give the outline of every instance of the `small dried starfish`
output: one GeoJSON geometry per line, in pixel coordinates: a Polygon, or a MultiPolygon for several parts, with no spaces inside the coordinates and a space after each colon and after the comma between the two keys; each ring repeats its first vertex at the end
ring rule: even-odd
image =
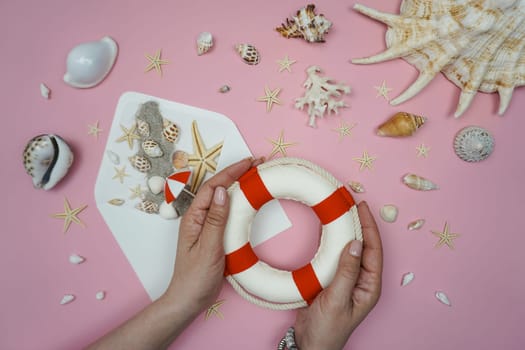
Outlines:
{"type": "Polygon", "coordinates": [[[384,79],[380,87],[374,87],[377,91],[378,92],[376,96],[376,98],[382,96],[385,100],[389,101],[390,100],[388,96],[388,93],[393,90],[392,89],[387,87],[385,82],[384,79]]]}
{"type": "Polygon", "coordinates": [[[114,168],[116,173],[115,174],[112,179],[118,179],[121,184],[123,183],[124,179],[124,177],[128,177],[130,175],[125,172],[125,170],[126,166],[124,166],[120,169],[119,169],[116,167],[114,168]]]}
{"type": "Polygon", "coordinates": [[[88,124],[89,131],[88,132],[89,135],[93,135],[96,139],[98,139],[99,133],[103,130],[99,128],[99,121],[95,121],[97,122],[93,125],[90,125],[88,124]]]}
{"type": "Polygon", "coordinates": [[[267,140],[273,144],[273,148],[268,158],[269,159],[271,158],[278,153],[285,157],[287,156],[286,149],[287,148],[292,146],[296,144],[297,143],[284,142],[284,138],[283,136],[284,130],[281,130],[280,137],[276,140],[267,140]]]}
{"type": "Polygon", "coordinates": [[[284,59],[280,60],[277,61],[280,67],[278,72],[282,72],[284,70],[288,70],[286,71],[291,72],[291,65],[297,62],[295,61],[297,60],[291,60],[287,57],[289,56],[287,54],[284,59]]]}
{"type": "Polygon", "coordinates": [[[376,157],[370,157],[367,151],[365,150],[363,153],[362,157],[357,157],[352,159],[356,161],[359,163],[360,163],[360,169],[358,170],[362,171],[365,168],[370,169],[368,170],[372,169],[373,165],[373,161],[374,161],[378,158],[376,157]]]}
{"type": "Polygon", "coordinates": [[[256,100],[263,102],[266,102],[266,112],[270,112],[272,108],[274,103],[280,105],[281,101],[277,97],[280,92],[281,88],[278,88],[272,91],[267,87],[265,87],[265,96],[260,97],[256,100]]]}
{"type": "Polygon", "coordinates": [[[351,129],[353,129],[354,128],[356,124],[348,124],[343,120],[341,120],[340,124],[341,125],[337,128],[331,130],[338,132],[339,136],[339,141],[340,141],[346,136],[351,136],[351,129]]]}
{"type": "Polygon", "coordinates": [[[427,156],[428,158],[428,153],[430,149],[430,147],[428,147],[423,144],[422,144],[417,147],[416,148],[416,149],[418,152],[417,156],[419,157],[421,156],[426,158],[427,156]]]}
{"type": "Polygon", "coordinates": [[[140,140],[140,136],[139,135],[135,133],[136,127],[136,123],[134,123],[130,129],[125,128],[122,124],[120,126],[123,132],[123,135],[119,137],[116,141],[117,142],[122,142],[126,141],[127,142],[130,149],[133,149],[133,141],[136,140],[140,140]]]}
{"type": "Polygon", "coordinates": [[[445,222],[445,226],[442,232],[438,231],[431,231],[435,236],[439,237],[439,241],[436,243],[435,247],[438,248],[446,244],[450,249],[454,249],[454,247],[453,240],[459,237],[460,235],[456,233],[450,233],[449,230],[449,226],[447,222],[445,222]]]}
{"type": "Polygon", "coordinates": [[[207,309],[205,316],[205,320],[208,320],[214,313],[218,318],[222,319],[224,318],[222,314],[219,309],[225,302],[225,300],[219,300],[207,309]]]}
{"type": "Polygon", "coordinates": [[[78,214],[88,206],[86,205],[82,206],[78,208],[72,209],[67,199],[68,198],[64,198],[64,212],[62,213],[52,214],[52,217],[62,219],[64,219],[63,233],[66,233],[72,221],[78,224],[82,227],[86,227],[77,216],[78,214]]]}
{"type": "Polygon", "coordinates": [[[161,59],[161,49],[159,49],[154,56],[147,54],[145,56],[148,60],[150,62],[148,66],[146,67],[145,72],[149,72],[150,70],[155,69],[160,76],[162,76],[162,65],[165,65],[169,63],[169,61],[161,59]]]}

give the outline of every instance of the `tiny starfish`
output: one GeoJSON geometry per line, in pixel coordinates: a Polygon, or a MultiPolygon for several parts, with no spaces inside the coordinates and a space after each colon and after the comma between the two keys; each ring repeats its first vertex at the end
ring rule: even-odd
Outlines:
{"type": "Polygon", "coordinates": [[[351,129],[353,129],[354,128],[356,124],[348,124],[343,120],[341,120],[340,124],[341,125],[337,128],[331,130],[338,132],[339,136],[339,141],[340,141],[346,136],[351,136],[351,129]]]}
{"type": "Polygon", "coordinates": [[[217,166],[215,159],[220,155],[223,146],[223,142],[218,143],[212,147],[208,149],[206,147],[199,132],[197,123],[193,120],[192,125],[192,130],[193,148],[195,153],[188,157],[188,165],[194,167],[191,184],[191,192],[195,193],[202,183],[205,177],[207,172],[215,173],[217,166]]]}
{"type": "Polygon", "coordinates": [[[124,177],[128,177],[130,175],[125,172],[125,166],[124,166],[120,169],[119,169],[116,167],[114,168],[116,172],[112,179],[118,179],[121,184],[123,183],[124,179],[124,177]]]}
{"type": "Polygon", "coordinates": [[[388,93],[391,91],[392,91],[392,89],[387,87],[385,82],[384,79],[381,85],[382,86],[376,86],[374,87],[377,91],[378,92],[376,96],[376,98],[382,96],[385,100],[389,101],[388,93]]]}
{"type": "Polygon", "coordinates": [[[139,135],[135,133],[136,126],[135,122],[130,129],[125,128],[122,124],[120,126],[124,134],[117,139],[116,142],[122,142],[127,141],[128,145],[130,149],[133,149],[133,142],[136,138],[136,140],[140,140],[140,136],[139,135]]]}
{"type": "Polygon", "coordinates": [[[130,199],[133,199],[138,198],[142,199],[142,198],[144,194],[144,190],[139,183],[137,186],[133,188],[129,188],[131,192],[130,199]]]}
{"type": "Polygon", "coordinates": [[[286,55],[284,59],[280,60],[277,60],[278,63],[280,67],[278,72],[282,72],[284,70],[288,70],[286,71],[291,72],[291,65],[297,62],[295,61],[297,60],[289,60],[288,55],[286,55]]]}
{"type": "Polygon", "coordinates": [[[99,133],[103,130],[99,128],[99,121],[95,121],[97,122],[93,125],[90,125],[88,124],[89,131],[88,132],[89,135],[93,135],[96,139],[98,139],[99,133]]]}
{"type": "Polygon", "coordinates": [[[291,146],[296,145],[296,143],[284,142],[284,138],[283,136],[284,130],[281,130],[280,137],[276,140],[267,140],[273,144],[273,148],[268,158],[269,159],[271,158],[278,153],[285,157],[287,156],[286,152],[286,148],[290,147],[291,146]]]}
{"type": "Polygon", "coordinates": [[[266,102],[266,111],[269,112],[271,111],[273,104],[274,103],[280,105],[281,101],[277,97],[280,92],[281,88],[278,88],[272,91],[266,87],[265,88],[265,96],[260,97],[256,100],[266,102]]]}
{"type": "Polygon", "coordinates": [[[453,240],[460,236],[459,234],[455,233],[450,233],[449,230],[449,226],[447,222],[445,222],[445,226],[442,232],[436,231],[431,231],[435,236],[439,237],[439,241],[436,243],[435,247],[438,248],[446,244],[449,248],[454,249],[454,247],[453,240]]]}
{"type": "Polygon", "coordinates": [[[150,70],[155,69],[160,76],[162,76],[162,65],[165,65],[169,63],[169,61],[161,59],[161,49],[159,49],[154,56],[147,54],[145,56],[148,60],[150,62],[148,66],[146,67],[145,72],[149,72],[150,70]]]}
{"type": "Polygon", "coordinates": [[[72,209],[67,199],[68,198],[64,198],[64,212],[50,215],[55,218],[64,219],[63,233],[66,233],[72,221],[78,224],[82,227],[86,227],[77,216],[78,214],[88,206],[86,205],[78,208],[72,209]]]}
{"type": "Polygon", "coordinates": [[[362,157],[357,157],[352,159],[356,161],[359,163],[360,163],[360,169],[358,170],[362,171],[365,168],[370,169],[368,170],[372,169],[373,164],[372,163],[378,158],[376,157],[370,157],[367,151],[365,150],[363,153],[362,157]]]}
{"type": "Polygon", "coordinates": [[[422,144],[417,147],[416,148],[416,149],[418,152],[417,156],[419,157],[421,156],[426,158],[427,156],[428,158],[428,153],[430,149],[430,147],[428,147],[423,144],[422,144]]]}
{"type": "Polygon", "coordinates": [[[219,309],[225,302],[225,300],[219,300],[207,309],[205,316],[205,320],[208,320],[214,313],[218,318],[222,319],[224,318],[222,314],[219,309]]]}

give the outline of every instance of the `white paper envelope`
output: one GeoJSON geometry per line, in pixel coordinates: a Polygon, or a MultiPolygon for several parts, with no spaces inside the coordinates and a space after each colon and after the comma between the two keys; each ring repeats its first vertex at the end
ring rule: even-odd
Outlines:
{"type": "MultiPolygon", "coordinates": [[[[192,120],[196,121],[204,143],[210,147],[222,141],[224,146],[218,159],[218,171],[233,163],[251,155],[247,146],[234,123],[224,115],[134,92],[129,92],[122,95],[118,103],[106,146],[106,151],[111,150],[120,157],[120,165],[113,164],[105,152],[103,156],[95,187],[95,200],[99,210],[135,272],[152,300],[157,299],[167,288],[173,272],[178,236],[179,220],[166,220],[155,214],[145,214],[134,207],[140,199],[130,199],[132,193],[131,189],[139,184],[147,190],[146,176],[133,168],[127,159],[136,153],[139,146],[138,141],[134,142],[133,151],[126,142],[115,142],[122,134],[121,125],[129,129],[135,121],[135,116],[141,104],[148,101],[158,102],[160,111],[163,117],[177,124],[182,132],[175,148],[193,154],[191,131],[192,120]],[[122,185],[115,176],[115,167],[121,168],[126,165],[126,173],[130,175],[125,177],[122,185]],[[126,199],[122,206],[111,205],[107,201],[114,198],[126,199]]],[[[252,229],[251,239],[252,245],[256,245],[289,228],[291,224],[278,201],[272,201],[263,207],[256,216],[252,229]]]]}

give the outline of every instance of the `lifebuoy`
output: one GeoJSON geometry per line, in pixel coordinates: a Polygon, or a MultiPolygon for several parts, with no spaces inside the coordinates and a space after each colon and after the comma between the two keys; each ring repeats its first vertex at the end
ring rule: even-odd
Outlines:
{"type": "Polygon", "coordinates": [[[250,301],[263,306],[276,309],[289,309],[304,306],[312,302],[319,292],[328,286],[334,276],[342,249],[350,241],[354,239],[362,240],[361,227],[357,213],[357,208],[351,195],[338,180],[323,169],[308,161],[295,158],[280,158],[262,164],[251,169],[228,189],[230,197],[230,213],[225,231],[224,242],[226,257],[226,276],[237,292],[250,301]],[[251,225],[258,210],[266,203],[274,199],[287,199],[299,201],[311,207],[322,223],[322,232],[318,251],[310,263],[294,271],[279,270],[260,260],[254,252],[249,240],[251,225]]]}

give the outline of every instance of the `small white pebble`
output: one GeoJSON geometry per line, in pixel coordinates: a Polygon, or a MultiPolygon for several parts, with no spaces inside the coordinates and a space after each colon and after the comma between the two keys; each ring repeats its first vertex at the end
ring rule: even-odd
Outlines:
{"type": "Polygon", "coordinates": [[[41,83],[40,86],[40,90],[42,97],[46,98],[44,99],[49,99],[50,95],[50,89],[43,83],[41,83]]]}
{"type": "Polygon", "coordinates": [[[60,302],[61,305],[64,305],[70,303],[75,300],[75,296],[71,294],[65,294],[60,302]]]}
{"type": "Polygon", "coordinates": [[[76,254],[71,254],[69,258],[69,262],[73,264],[80,264],[84,262],[85,260],[85,258],[81,256],[76,254]]]}
{"type": "Polygon", "coordinates": [[[105,291],[98,291],[95,296],[97,300],[101,300],[105,299],[105,295],[106,295],[105,291]]]}

